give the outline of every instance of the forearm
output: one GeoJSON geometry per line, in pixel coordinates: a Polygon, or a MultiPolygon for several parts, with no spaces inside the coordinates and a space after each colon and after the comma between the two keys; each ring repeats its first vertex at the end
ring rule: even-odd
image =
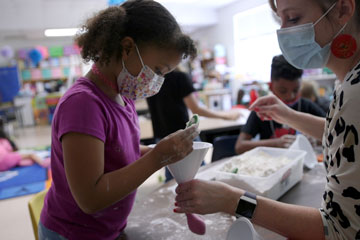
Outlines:
{"type": "Polygon", "coordinates": [[[278,233],[290,239],[324,239],[323,225],[320,213],[318,209],[307,207],[291,205],[268,199],[261,197],[257,197],[257,205],[252,222],[256,224],[278,233]]]}
{"type": "MultiPolygon", "coordinates": [[[[251,222],[282,235],[290,239],[316,239],[320,240],[324,238],[323,226],[321,216],[319,210],[314,208],[286,204],[259,196],[257,196],[257,205],[251,222]]],[[[227,195],[228,197],[229,195],[227,204],[224,203],[223,211],[235,216],[235,210],[240,198],[243,194],[242,190],[236,188],[232,188],[227,195]]]]}
{"type": "Polygon", "coordinates": [[[211,118],[218,118],[222,119],[224,118],[224,114],[223,113],[218,111],[218,112],[205,108],[201,107],[198,107],[194,109],[193,108],[192,112],[201,116],[211,118]]]}
{"type": "Polygon", "coordinates": [[[29,159],[40,165],[42,164],[43,160],[35,154],[20,154],[23,160],[24,159],[29,159]]]}
{"type": "Polygon", "coordinates": [[[242,140],[240,144],[237,144],[235,150],[237,154],[241,154],[254,148],[262,146],[271,147],[278,147],[278,143],[277,143],[276,139],[269,139],[265,140],[254,141],[248,140],[242,140]]]}
{"type": "Polygon", "coordinates": [[[155,166],[151,160],[152,157],[154,157],[150,152],[133,163],[123,168],[102,175],[89,193],[91,193],[87,196],[86,204],[87,205],[83,204],[83,210],[88,213],[94,213],[106,208],[112,205],[127,196],[135,190],[150,176],[161,167],[159,166],[155,166]]]}
{"type": "Polygon", "coordinates": [[[325,122],[325,118],[319,117],[309,114],[296,111],[294,111],[289,115],[287,123],[289,125],[293,128],[307,135],[309,135],[319,140],[322,140],[323,133],[324,133],[325,122]]]}

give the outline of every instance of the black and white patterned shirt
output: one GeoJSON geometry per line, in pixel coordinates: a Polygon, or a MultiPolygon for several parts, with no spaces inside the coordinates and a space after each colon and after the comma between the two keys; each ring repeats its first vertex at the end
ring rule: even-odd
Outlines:
{"type": "Polygon", "coordinates": [[[348,73],[343,82],[336,86],[334,93],[334,99],[330,105],[326,120],[325,129],[323,138],[324,156],[324,161],[327,172],[327,182],[320,211],[323,220],[326,239],[360,239],[360,141],[360,63],[348,73]]]}

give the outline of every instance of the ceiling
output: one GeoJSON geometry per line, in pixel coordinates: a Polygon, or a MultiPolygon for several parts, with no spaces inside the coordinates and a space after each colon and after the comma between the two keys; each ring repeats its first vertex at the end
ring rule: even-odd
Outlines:
{"type": "MultiPolygon", "coordinates": [[[[95,12],[106,7],[108,0],[0,0],[0,41],[31,40],[44,39],[44,30],[48,28],[68,28],[79,27],[84,20],[89,17],[95,12]]],[[[238,0],[157,0],[170,10],[183,28],[185,32],[192,32],[199,28],[216,24],[217,20],[217,10],[238,0]]]]}

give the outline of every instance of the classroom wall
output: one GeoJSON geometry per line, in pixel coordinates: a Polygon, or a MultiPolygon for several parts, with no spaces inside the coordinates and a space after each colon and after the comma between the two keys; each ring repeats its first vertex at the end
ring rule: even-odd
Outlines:
{"type": "MultiPolygon", "coordinates": [[[[2,1],[0,9],[0,46],[9,45],[16,49],[24,47],[29,47],[37,45],[51,46],[56,45],[68,45],[72,38],[50,38],[46,39],[44,35],[44,30],[50,28],[71,28],[80,27],[87,19],[100,10],[108,6],[107,0],[91,0],[83,1],[61,0],[33,0],[29,1],[19,0],[14,0],[10,1],[2,1]]],[[[211,7],[211,2],[207,8],[203,4],[191,3],[191,0],[183,3],[182,2],[164,1],[164,5],[178,20],[185,32],[191,32],[200,27],[204,27],[216,24],[218,20],[215,8],[211,7]],[[189,2],[192,4],[189,8],[189,2]]],[[[226,2],[231,0],[220,0],[226,2]]]]}
{"type": "Polygon", "coordinates": [[[74,43],[73,38],[69,37],[65,37],[63,38],[51,38],[31,39],[27,39],[17,38],[8,40],[4,40],[0,41],[0,47],[8,45],[9,46],[16,50],[23,48],[32,48],[35,46],[44,46],[48,47],[55,46],[64,46],[71,45],[74,43]]]}
{"type": "Polygon", "coordinates": [[[231,68],[235,66],[234,39],[233,30],[233,16],[238,13],[267,3],[267,0],[240,0],[236,2],[218,10],[218,23],[211,27],[207,27],[196,31],[191,34],[192,38],[198,41],[203,46],[207,48],[212,49],[217,44],[223,44],[226,48],[227,52],[228,64],[231,68]]]}

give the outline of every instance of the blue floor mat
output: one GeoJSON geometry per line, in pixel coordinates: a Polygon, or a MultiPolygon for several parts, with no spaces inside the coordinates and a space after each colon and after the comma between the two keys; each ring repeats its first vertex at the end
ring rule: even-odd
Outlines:
{"type": "Polygon", "coordinates": [[[47,179],[47,169],[40,166],[36,164],[25,167],[16,167],[4,172],[0,172],[0,200],[39,192],[45,189],[45,182],[47,179]]]}

